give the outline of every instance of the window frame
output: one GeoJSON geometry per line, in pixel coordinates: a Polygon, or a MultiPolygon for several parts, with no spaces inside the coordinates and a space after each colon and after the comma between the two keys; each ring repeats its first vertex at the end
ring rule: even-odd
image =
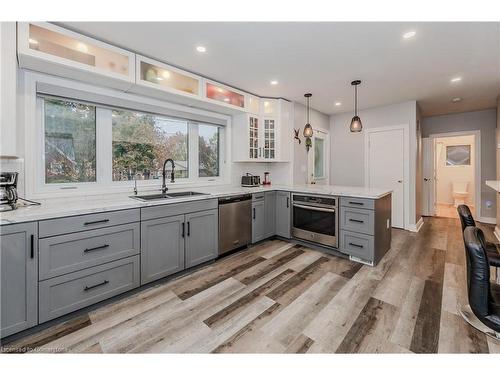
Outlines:
{"type": "MultiPolygon", "coordinates": [[[[24,108],[25,122],[25,186],[26,196],[39,199],[69,196],[78,196],[125,192],[131,195],[134,185],[134,180],[128,181],[112,181],[112,109],[118,109],[149,113],[163,117],[182,118],[164,113],[165,107],[173,107],[177,110],[181,109],[188,113],[209,118],[209,114],[215,118],[214,124],[208,121],[199,121],[183,118],[188,124],[188,148],[189,178],[176,179],[175,184],[169,184],[169,188],[185,188],[229,184],[230,164],[226,161],[230,154],[230,134],[231,116],[215,113],[200,109],[183,106],[109,89],[95,87],[95,91],[106,91],[109,95],[126,97],[126,102],[135,99],[138,107],[144,101],[157,106],[162,112],[140,111],[135,108],[119,107],[115,105],[102,104],[75,97],[53,95],[43,92],[39,93],[37,89],[37,83],[41,81],[46,82],[57,81],[67,87],[83,86],[92,93],[94,86],[64,79],[23,71],[25,96],[24,108]],[[94,105],[96,109],[96,182],[66,183],[45,183],[45,146],[44,97],[50,97],[94,105]],[[219,127],[219,177],[198,177],[199,163],[199,154],[198,127],[199,123],[219,127]],[[227,126],[215,122],[221,122],[222,118],[227,126]]],[[[137,180],[138,190],[143,192],[160,189],[161,184],[161,180],[137,180]]]]}

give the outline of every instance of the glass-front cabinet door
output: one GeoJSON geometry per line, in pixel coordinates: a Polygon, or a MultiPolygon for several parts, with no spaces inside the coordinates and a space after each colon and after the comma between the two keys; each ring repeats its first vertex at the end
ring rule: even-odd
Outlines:
{"type": "MultiPolygon", "coordinates": [[[[135,55],[130,52],[82,35],[73,32],[49,23],[18,23],[18,52],[20,56],[20,66],[50,73],[54,73],[55,66],[59,67],[58,73],[64,75],[68,72],[59,68],[63,66],[81,70],[99,74],[134,83],[135,77],[135,55]],[[35,64],[32,58],[25,67],[23,62],[28,61],[25,56],[35,57],[39,60],[35,64]],[[49,64],[54,64],[51,71],[49,64]]],[[[81,79],[83,77],[69,77],[81,79]]]]}
{"type": "Polygon", "coordinates": [[[249,159],[258,159],[260,155],[261,151],[259,145],[259,121],[258,117],[253,116],[249,116],[249,159]]]}
{"type": "Polygon", "coordinates": [[[145,57],[137,56],[138,75],[137,80],[139,82],[155,88],[175,93],[188,94],[197,96],[200,95],[201,87],[199,77],[162,63],[156,62],[145,57]]]}
{"type": "Polygon", "coordinates": [[[276,128],[275,119],[266,118],[263,120],[264,124],[264,142],[263,155],[264,159],[275,159],[276,151],[276,128]]]}
{"type": "Polygon", "coordinates": [[[205,84],[205,97],[209,99],[213,100],[237,107],[241,108],[245,108],[245,94],[241,93],[222,85],[217,84],[212,82],[206,81],[205,84]]]}

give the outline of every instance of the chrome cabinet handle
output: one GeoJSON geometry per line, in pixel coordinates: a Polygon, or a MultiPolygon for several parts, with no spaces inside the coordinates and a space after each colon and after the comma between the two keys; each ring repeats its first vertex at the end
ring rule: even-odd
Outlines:
{"type": "Polygon", "coordinates": [[[255,221],[256,217],[256,210],[257,209],[253,208],[253,218],[255,221]]]}
{"type": "Polygon", "coordinates": [[[187,222],[187,236],[190,236],[190,222],[187,222]]]}
{"type": "Polygon", "coordinates": [[[181,233],[183,239],[185,236],[185,224],[183,221],[182,226],[182,235],[181,233]]]}
{"type": "Polygon", "coordinates": [[[104,249],[109,247],[108,243],[103,245],[91,248],[86,248],[84,251],[84,253],[87,253],[92,251],[104,249]]]}
{"type": "Polygon", "coordinates": [[[110,282],[107,280],[102,281],[104,282],[88,287],[90,286],[85,286],[84,291],[88,291],[101,286],[108,284],[110,282]]]}
{"type": "Polygon", "coordinates": [[[291,207],[289,206],[290,202],[290,198],[288,197],[287,196],[286,207],[287,208],[291,207]]]}

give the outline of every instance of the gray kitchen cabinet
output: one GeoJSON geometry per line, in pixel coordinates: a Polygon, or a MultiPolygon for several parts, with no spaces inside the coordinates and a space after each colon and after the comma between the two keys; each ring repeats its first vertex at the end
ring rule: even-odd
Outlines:
{"type": "Polygon", "coordinates": [[[39,240],[39,280],[45,280],[54,277],[88,268],[112,261],[138,254],[140,253],[140,223],[131,223],[116,226],[44,238],[39,240]]]}
{"type": "Polygon", "coordinates": [[[276,221],[275,231],[276,235],[285,238],[290,238],[291,217],[291,205],[290,192],[278,191],[276,193],[276,209],[275,213],[276,221]]]}
{"type": "Polygon", "coordinates": [[[252,243],[255,243],[264,239],[266,231],[265,226],[265,203],[264,199],[260,199],[262,200],[257,200],[252,202],[252,243]]]}
{"type": "Polygon", "coordinates": [[[39,317],[40,323],[42,323],[101,301],[135,288],[140,285],[139,271],[140,258],[136,255],[79,271],[53,278],[40,282],[39,287],[39,317]]]}
{"type": "Polygon", "coordinates": [[[162,218],[149,220],[141,222],[141,285],[164,277],[180,271],[184,269],[184,249],[185,243],[184,239],[185,233],[185,215],[178,215],[162,218]]]}
{"type": "Polygon", "coordinates": [[[5,337],[36,325],[39,321],[37,312],[38,306],[37,292],[38,282],[38,270],[37,223],[20,224],[0,226],[1,288],[1,314],[0,337],[5,337]]]}
{"type": "Polygon", "coordinates": [[[339,251],[345,254],[349,255],[350,259],[365,263],[372,265],[376,265],[379,261],[390,248],[391,242],[391,193],[381,198],[375,199],[340,197],[340,204],[339,227],[340,231],[339,244],[339,251]]]}
{"type": "Polygon", "coordinates": [[[185,216],[185,267],[188,268],[216,258],[218,253],[218,209],[204,211],[187,214],[185,216]]]}
{"type": "Polygon", "coordinates": [[[264,198],[265,214],[265,218],[264,222],[265,228],[264,238],[268,238],[275,235],[276,225],[276,194],[275,190],[270,192],[266,192],[264,198]]]}

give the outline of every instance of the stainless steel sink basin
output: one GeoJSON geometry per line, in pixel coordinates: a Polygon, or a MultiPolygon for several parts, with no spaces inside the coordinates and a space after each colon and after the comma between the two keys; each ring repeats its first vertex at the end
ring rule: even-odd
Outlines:
{"type": "Polygon", "coordinates": [[[169,199],[186,197],[204,195],[208,195],[204,193],[195,192],[191,191],[186,191],[188,192],[177,192],[162,194],[157,194],[141,195],[133,196],[129,197],[131,198],[143,201],[161,200],[165,199],[169,199]]]}

